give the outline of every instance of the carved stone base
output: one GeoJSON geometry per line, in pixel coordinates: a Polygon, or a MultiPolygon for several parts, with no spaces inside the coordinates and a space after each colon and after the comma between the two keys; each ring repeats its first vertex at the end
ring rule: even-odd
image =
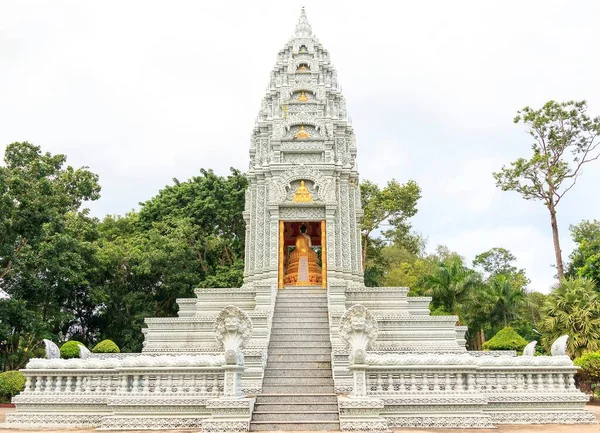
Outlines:
{"type": "Polygon", "coordinates": [[[212,415],[209,419],[205,419],[202,426],[204,432],[218,433],[239,432],[245,432],[249,431],[251,418],[255,400],[254,398],[228,399],[222,398],[208,401],[206,406],[212,415]]]}
{"type": "Polygon", "coordinates": [[[87,413],[73,414],[56,414],[50,413],[46,414],[34,413],[9,413],[6,417],[5,423],[8,428],[21,428],[25,429],[38,428],[91,428],[99,426],[105,414],[91,414],[87,413]]]}
{"type": "Polygon", "coordinates": [[[493,424],[596,424],[597,420],[593,412],[582,410],[574,412],[504,412],[490,413],[493,424]]]}
{"type": "Polygon", "coordinates": [[[385,416],[389,426],[394,427],[434,428],[494,428],[489,416],[467,416],[459,414],[455,415],[439,414],[426,414],[423,415],[385,416]]]}
{"type": "Polygon", "coordinates": [[[379,415],[384,407],[383,401],[375,398],[358,398],[338,397],[338,401],[340,426],[341,431],[356,432],[389,432],[387,421],[379,415]]]}

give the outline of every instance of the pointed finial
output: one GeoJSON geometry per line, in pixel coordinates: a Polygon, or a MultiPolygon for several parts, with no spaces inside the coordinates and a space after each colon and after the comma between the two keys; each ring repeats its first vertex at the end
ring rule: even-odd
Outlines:
{"type": "Polygon", "coordinates": [[[301,13],[300,17],[296,26],[295,37],[310,37],[312,34],[312,29],[308,21],[304,7],[301,8],[301,13]]]}

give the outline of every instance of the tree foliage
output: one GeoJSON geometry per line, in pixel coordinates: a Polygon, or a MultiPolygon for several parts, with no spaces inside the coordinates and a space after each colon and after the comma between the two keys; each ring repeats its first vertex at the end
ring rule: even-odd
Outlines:
{"type": "Polygon", "coordinates": [[[417,211],[417,203],[421,196],[421,190],[417,183],[411,180],[405,184],[401,184],[392,178],[383,189],[371,181],[363,181],[360,186],[362,206],[364,213],[361,225],[363,256],[363,268],[366,268],[367,260],[367,252],[372,241],[370,236],[386,221],[390,227],[384,234],[387,239],[396,243],[410,244],[414,249],[418,248],[419,241],[411,236],[409,218],[415,215],[417,211]]]}
{"type": "Polygon", "coordinates": [[[519,111],[514,120],[515,123],[522,123],[527,126],[529,135],[533,138],[532,155],[529,159],[520,158],[493,174],[497,185],[504,191],[517,191],[525,200],[540,200],[549,210],[555,250],[558,277],[562,279],[564,272],[556,215],[556,208],[566,193],[573,188],[582,170],[583,165],[600,158],[600,117],[592,118],[586,114],[588,104],[584,101],[571,101],[559,103],[554,101],[548,101],[540,110],[526,107],[519,111]]]}
{"type": "Polygon", "coordinates": [[[26,381],[25,376],[19,371],[6,371],[0,374],[0,403],[9,403],[12,398],[24,389],[26,381]]]}
{"type": "Polygon", "coordinates": [[[579,357],[574,360],[574,364],[580,368],[576,374],[576,380],[581,389],[589,392],[593,392],[596,397],[600,397],[600,351],[588,352],[579,357]]]}
{"type": "Polygon", "coordinates": [[[78,358],[80,354],[80,350],[79,347],[84,345],[78,341],[70,340],[61,345],[60,352],[61,358],[65,359],[78,358]]]}
{"type": "Polygon", "coordinates": [[[577,245],[570,257],[571,261],[569,265],[568,274],[571,276],[580,276],[594,280],[598,289],[600,286],[600,221],[596,220],[590,221],[584,220],[578,224],[570,226],[571,235],[577,245]]]}
{"type": "Polygon", "coordinates": [[[120,353],[120,349],[119,348],[112,340],[106,339],[101,341],[93,347],[92,352],[95,353],[120,353]]]}
{"type": "Polygon", "coordinates": [[[594,281],[579,277],[563,279],[557,283],[548,297],[542,311],[542,318],[539,323],[540,330],[544,332],[542,342],[548,350],[554,340],[562,335],[569,334],[568,347],[568,353],[573,357],[577,357],[586,352],[600,350],[600,295],[595,289],[594,281]]]}

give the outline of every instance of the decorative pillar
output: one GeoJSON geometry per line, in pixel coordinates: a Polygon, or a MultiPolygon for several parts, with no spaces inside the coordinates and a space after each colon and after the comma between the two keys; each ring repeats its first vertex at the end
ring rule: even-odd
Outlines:
{"type": "Polygon", "coordinates": [[[321,220],[321,246],[322,280],[322,287],[326,289],[327,287],[327,243],[326,224],[326,220],[321,220]]]}
{"type": "Polygon", "coordinates": [[[244,361],[243,354],[241,350],[250,337],[252,332],[252,322],[246,313],[237,307],[230,305],[221,310],[214,324],[215,338],[222,344],[225,356],[225,365],[223,365],[225,372],[224,398],[243,398],[243,393],[241,392],[240,379],[244,369],[244,361]]]}
{"type": "Polygon", "coordinates": [[[367,366],[366,355],[366,351],[376,339],[378,331],[377,322],[372,313],[365,307],[359,304],[356,304],[344,312],[340,319],[339,326],[339,336],[351,349],[349,358],[350,364],[350,370],[353,371],[354,383],[352,397],[366,397],[366,377],[365,370],[367,366]]]}
{"type": "Polygon", "coordinates": [[[278,288],[283,290],[284,286],[284,238],[285,224],[283,220],[279,220],[279,239],[278,246],[279,250],[278,271],[278,288]]]}
{"type": "MultiPolygon", "coordinates": [[[[206,409],[212,415],[202,421],[203,432],[241,432],[248,431],[255,400],[254,398],[245,398],[241,389],[240,378],[244,370],[244,361],[242,349],[251,336],[252,330],[252,322],[246,313],[237,307],[231,305],[222,309],[214,323],[215,338],[222,344],[225,355],[225,363],[222,367],[225,373],[223,395],[219,398],[206,400],[206,409]]],[[[216,395],[218,391],[217,377],[215,374],[215,382],[212,388],[216,395]]],[[[206,387],[202,384],[202,388],[206,387]]]]}
{"type": "MultiPolygon", "coordinates": [[[[356,304],[344,312],[339,323],[339,337],[351,348],[349,369],[353,375],[353,389],[349,397],[338,397],[338,405],[341,410],[340,415],[340,423],[342,431],[389,431],[387,420],[380,415],[384,408],[383,400],[368,396],[367,371],[367,362],[366,351],[376,339],[378,330],[377,321],[369,310],[360,304],[356,304]]],[[[383,391],[380,373],[377,379],[379,392],[383,391]]]]}

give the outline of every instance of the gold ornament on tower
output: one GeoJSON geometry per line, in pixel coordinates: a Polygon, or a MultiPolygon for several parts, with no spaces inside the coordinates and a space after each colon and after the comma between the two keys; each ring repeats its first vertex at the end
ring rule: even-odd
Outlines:
{"type": "Polygon", "coordinates": [[[310,137],[307,131],[305,130],[304,125],[301,125],[301,126],[295,137],[295,138],[300,139],[306,139],[310,137]]]}
{"type": "Polygon", "coordinates": [[[309,100],[304,91],[302,91],[297,100],[303,102],[307,102],[309,100]]]}
{"type": "Polygon", "coordinates": [[[298,188],[295,193],[293,198],[293,202],[300,203],[309,203],[313,201],[312,195],[308,189],[305,185],[304,180],[302,180],[299,187],[298,188]]]}

